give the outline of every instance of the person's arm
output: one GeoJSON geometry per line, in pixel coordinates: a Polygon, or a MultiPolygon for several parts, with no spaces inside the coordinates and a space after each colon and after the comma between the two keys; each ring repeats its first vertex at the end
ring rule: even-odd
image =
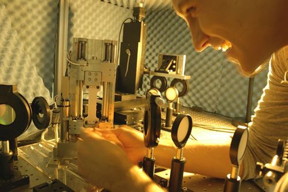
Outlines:
{"type": "MultiPolygon", "coordinates": [[[[230,140],[222,141],[219,140],[215,141],[189,141],[184,149],[184,157],[186,158],[185,171],[189,172],[196,173],[219,178],[225,178],[227,174],[231,172],[232,167],[230,161],[229,154],[230,144],[230,140]]],[[[105,138],[115,141],[115,137],[119,140],[124,150],[127,154],[129,159],[134,163],[137,164],[137,162],[142,161],[145,154],[147,150],[144,146],[143,133],[140,132],[126,126],[117,129],[111,130],[101,130],[101,132],[105,138]]],[[[171,139],[166,137],[161,137],[159,145],[156,147],[154,152],[157,165],[158,165],[170,168],[172,159],[176,154],[176,148],[171,139]]]]}
{"type": "MultiPolygon", "coordinates": [[[[197,141],[191,141],[184,147],[184,157],[186,158],[185,171],[219,178],[225,178],[227,174],[231,172],[232,167],[231,165],[229,156],[230,142],[223,142],[223,143],[207,141],[203,142],[197,141]]],[[[173,147],[172,143],[163,139],[155,150],[156,162],[160,165],[167,167],[171,167],[171,160],[176,154],[176,147],[173,147]]]]}

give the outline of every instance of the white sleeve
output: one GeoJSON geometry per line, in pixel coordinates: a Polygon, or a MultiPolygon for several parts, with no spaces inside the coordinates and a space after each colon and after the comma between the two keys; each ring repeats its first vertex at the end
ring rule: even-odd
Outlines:
{"type": "Polygon", "coordinates": [[[271,61],[269,65],[269,69],[268,78],[267,84],[263,91],[263,93],[254,112],[254,117],[253,115],[252,121],[249,126],[249,138],[248,145],[243,161],[244,170],[242,178],[246,179],[255,178],[256,175],[255,172],[256,163],[259,162],[266,163],[271,162],[272,157],[275,156],[278,139],[288,139],[288,84],[283,84],[280,82],[284,79],[284,75],[288,68],[288,47],[284,47],[273,55],[271,61]]]}

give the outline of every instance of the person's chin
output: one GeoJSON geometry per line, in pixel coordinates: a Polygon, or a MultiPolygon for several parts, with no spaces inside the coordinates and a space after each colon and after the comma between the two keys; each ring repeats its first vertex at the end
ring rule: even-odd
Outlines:
{"type": "Polygon", "coordinates": [[[255,62],[254,65],[249,65],[249,62],[244,65],[239,64],[241,72],[242,75],[246,77],[253,77],[263,71],[266,67],[269,62],[269,59],[264,59],[263,61],[255,62]],[[242,66],[246,66],[246,68],[244,67],[242,66]]]}
{"type": "Polygon", "coordinates": [[[240,74],[246,77],[251,77],[254,73],[254,69],[253,72],[250,68],[249,70],[242,67],[238,59],[234,59],[236,58],[229,56],[231,57],[227,56],[227,58],[230,62],[234,63],[237,69],[240,74]]]}
{"type": "Polygon", "coordinates": [[[253,77],[265,69],[266,64],[269,62],[269,59],[265,60],[261,62],[258,62],[261,64],[254,65],[254,66],[250,64],[250,61],[239,61],[239,60],[234,58],[230,56],[228,59],[229,60],[235,64],[240,74],[244,76],[249,78],[253,77]]]}
{"type": "Polygon", "coordinates": [[[251,71],[252,70],[244,70],[239,64],[238,66],[238,70],[241,75],[248,78],[252,78],[253,77],[257,74],[259,73],[255,70],[251,71]]]}

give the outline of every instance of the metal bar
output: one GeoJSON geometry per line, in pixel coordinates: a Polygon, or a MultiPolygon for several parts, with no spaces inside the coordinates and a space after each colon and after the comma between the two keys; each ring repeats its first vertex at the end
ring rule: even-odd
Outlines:
{"type": "Polygon", "coordinates": [[[239,168],[237,166],[233,166],[232,168],[231,177],[233,179],[237,179],[239,174],[239,168]]]}
{"type": "Polygon", "coordinates": [[[246,123],[247,123],[251,122],[252,106],[253,89],[254,81],[254,77],[250,78],[249,79],[248,93],[247,100],[246,115],[246,123]]]}
{"type": "Polygon", "coordinates": [[[54,71],[55,72],[54,89],[54,95],[60,95],[61,93],[61,80],[64,75],[65,71],[65,67],[67,51],[67,45],[68,29],[68,25],[69,5],[69,0],[59,0],[59,6],[58,27],[58,36],[57,51],[56,56],[57,60],[54,71]]]}

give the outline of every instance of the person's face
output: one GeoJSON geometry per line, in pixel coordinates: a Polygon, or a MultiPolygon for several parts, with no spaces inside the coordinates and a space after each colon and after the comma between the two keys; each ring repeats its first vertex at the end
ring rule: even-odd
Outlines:
{"type": "Polygon", "coordinates": [[[257,17],[250,17],[254,14],[255,10],[251,10],[240,0],[172,0],[174,8],[178,15],[184,19],[187,23],[191,32],[193,43],[196,51],[200,52],[210,45],[215,49],[224,51],[231,62],[238,63],[243,74],[248,76],[253,74],[261,64],[265,62],[272,54],[270,50],[265,50],[265,44],[263,44],[263,35],[257,33],[257,27],[254,20],[257,21],[257,17]]]}

